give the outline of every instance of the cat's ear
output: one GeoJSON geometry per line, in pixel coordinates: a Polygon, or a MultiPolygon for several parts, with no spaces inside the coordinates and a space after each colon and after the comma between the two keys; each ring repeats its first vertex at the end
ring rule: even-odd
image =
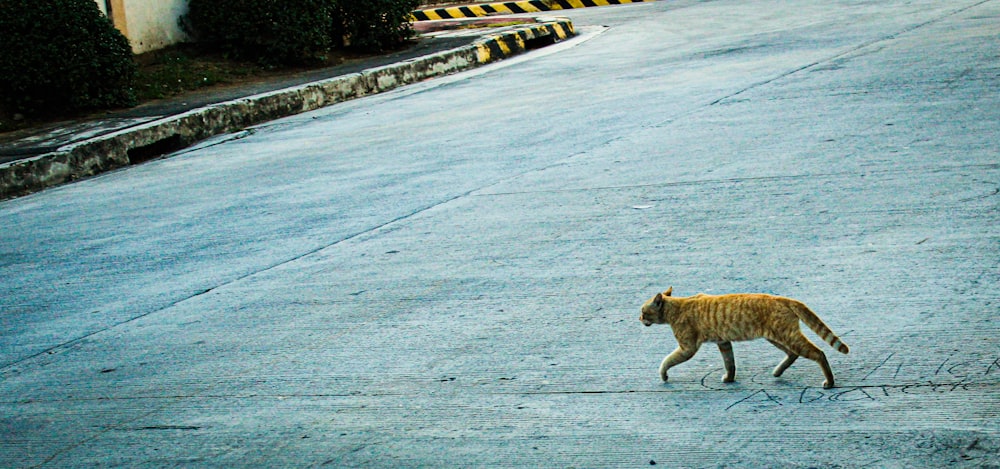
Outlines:
{"type": "Polygon", "coordinates": [[[659,308],[662,304],[664,300],[663,298],[664,298],[662,293],[657,293],[653,299],[652,304],[655,308],[659,308]]]}
{"type": "Polygon", "coordinates": [[[657,293],[653,298],[653,306],[654,308],[659,309],[663,306],[663,293],[657,293]]]}
{"type": "Polygon", "coordinates": [[[671,285],[663,294],[663,296],[671,296],[672,292],[672,287],[671,285]]]}

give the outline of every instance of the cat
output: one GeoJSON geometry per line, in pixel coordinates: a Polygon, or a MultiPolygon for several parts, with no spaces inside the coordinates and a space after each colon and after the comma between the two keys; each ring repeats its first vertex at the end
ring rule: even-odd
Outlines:
{"type": "Polygon", "coordinates": [[[701,293],[688,297],[672,297],[672,287],[662,293],[658,293],[642,306],[640,320],[646,327],[655,324],[670,324],[679,346],[661,362],[659,371],[663,381],[668,381],[668,369],[692,358],[704,342],[715,342],[722,354],[726,373],[722,382],[735,382],[735,363],[731,342],[764,338],[788,355],[773,371],[773,376],[778,377],[801,356],[817,362],[825,377],[823,388],[834,388],[834,377],[825,354],[802,334],[799,324],[800,320],[838,351],[847,354],[849,349],[806,305],[794,299],[764,294],[741,294],[709,295],[701,293]]]}

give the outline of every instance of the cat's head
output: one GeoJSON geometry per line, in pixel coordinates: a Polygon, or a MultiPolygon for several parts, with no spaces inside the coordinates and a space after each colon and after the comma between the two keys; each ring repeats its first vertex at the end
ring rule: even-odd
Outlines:
{"type": "Polygon", "coordinates": [[[640,321],[647,327],[653,324],[661,324],[665,322],[665,314],[663,314],[664,297],[668,297],[671,296],[672,290],[672,286],[664,292],[658,293],[644,304],[641,309],[640,321]]]}

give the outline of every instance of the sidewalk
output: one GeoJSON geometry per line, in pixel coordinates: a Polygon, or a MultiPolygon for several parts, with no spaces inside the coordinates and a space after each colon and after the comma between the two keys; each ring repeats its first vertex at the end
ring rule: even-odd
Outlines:
{"type": "Polygon", "coordinates": [[[0,143],[0,200],[24,195],[50,187],[155,158],[216,135],[232,132],[264,122],[312,110],[424,80],[473,68],[567,39],[575,34],[572,22],[561,18],[535,18],[535,23],[487,27],[482,26],[499,22],[498,17],[467,20],[480,28],[442,34],[440,30],[454,28],[457,23],[435,21],[414,23],[420,38],[417,45],[404,51],[237,88],[228,88],[199,92],[140,106],[95,119],[66,122],[39,129],[15,140],[0,143]]]}

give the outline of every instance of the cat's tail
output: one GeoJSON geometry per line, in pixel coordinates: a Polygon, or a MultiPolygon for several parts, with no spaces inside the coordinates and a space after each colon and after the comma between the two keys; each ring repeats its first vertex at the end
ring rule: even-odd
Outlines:
{"type": "Polygon", "coordinates": [[[820,337],[838,351],[845,354],[849,353],[849,347],[839,339],[825,323],[812,311],[804,304],[796,301],[793,309],[798,317],[803,322],[820,337]]]}

